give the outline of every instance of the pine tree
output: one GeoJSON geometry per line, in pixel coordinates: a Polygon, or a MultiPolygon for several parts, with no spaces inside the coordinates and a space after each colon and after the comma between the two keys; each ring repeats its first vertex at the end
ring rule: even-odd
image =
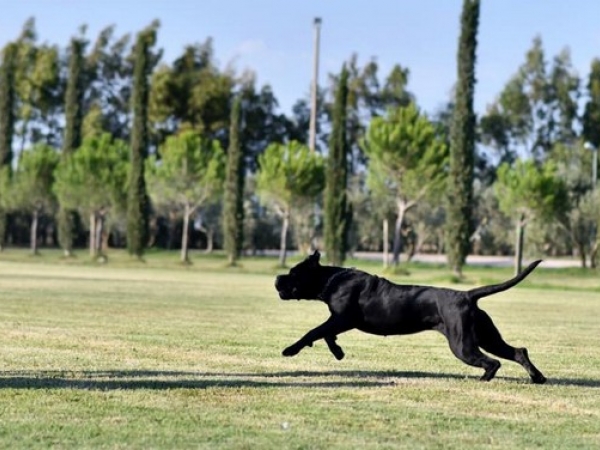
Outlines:
{"type": "MultiPolygon", "coordinates": [[[[83,101],[85,88],[85,84],[84,72],[85,68],[84,55],[85,48],[87,43],[83,40],[79,38],[73,38],[71,42],[67,85],[65,97],[65,127],[62,158],[64,159],[69,158],[74,151],[81,145],[82,137],[83,109],[83,101]]],[[[70,256],[72,252],[74,218],[75,212],[67,209],[61,205],[57,216],[58,228],[58,235],[59,243],[66,256],[70,256]]]]}
{"type": "Polygon", "coordinates": [[[154,25],[139,33],[134,48],[134,71],[133,75],[132,106],[133,120],[130,151],[130,170],[128,182],[127,213],[127,245],[130,255],[142,258],[149,237],[149,223],[150,205],[145,178],[144,167],[148,152],[149,139],[148,126],[149,78],[153,66],[152,55],[150,51],[156,40],[156,27],[154,25]]]}
{"type": "Polygon", "coordinates": [[[223,223],[224,245],[228,258],[228,263],[234,266],[241,253],[243,242],[243,228],[244,212],[243,205],[244,171],[243,156],[240,143],[240,131],[241,99],[239,95],[234,101],[231,114],[230,137],[227,159],[223,214],[223,223]]]}
{"type": "MultiPolygon", "coordinates": [[[[15,44],[11,43],[5,47],[2,57],[2,63],[0,66],[0,169],[5,168],[10,172],[13,157],[12,146],[15,118],[15,102],[16,98],[15,75],[16,68],[17,48],[15,44]]],[[[0,251],[3,249],[8,225],[8,215],[4,210],[0,209],[0,251]]]]}
{"type": "Polygon", "coordinates": [[[478,0],[464,0],[461,21],[461,32],[459,40],[458,61],[458,78],[455,97],[455,106],[452,119],[450,143],[450,172],[448,189],[446,243],[449,264],[457,276],[462,277],[462,269],[469,251],[472,228],[473,178],[474,163],[476,118],[473,108],[474,89],[476,81],[475,76],[476,47],[480,5],[478,0]]]}
{"type": "Polygon", "coordinates": [[[326,254],[329,261],[335,265],[343,265],[346,256],[348,231],[350,227],[351,211],[347,198],[348,158],[349,149],[346,129],[348,93],[348,71],[345,64],[342,69],[337,88],[333,108],[333,116],[332,131],[330,136],[329,151],[326,174],[326,184],[324,206],[324,235],[326,254]]]}

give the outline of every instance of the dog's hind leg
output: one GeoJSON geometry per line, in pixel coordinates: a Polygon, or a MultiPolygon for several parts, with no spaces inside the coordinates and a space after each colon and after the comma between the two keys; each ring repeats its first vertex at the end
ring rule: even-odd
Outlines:
{"type": "Polygon", "coordinates": [[[339,346],[335,342],[335,337],[336,335],[354,328],[352,324],[341,316],[332,315],[327,321],[305,334],[300,340],[283,350],[283,356],[293,356],[300,352],[304,347],[311,346],[314,341],[321,339],[325,339],[330,349],[337,359],[341,354],[343,358],[343,352],[339,346]]]}
{"type": "Polygon", "coordinates": [[[533,383],[542,384],[546,382],[546,378],[534,365],[530,360],[526,348],[516,348],[511,346],[504,341],[499,331],[488,314],[479,309],[476,314],[476,324],[475,329],[479,346],[484,350],[499,357],[519,363],[528,373],[533,383]]]}
{"type": "Polygon", "coordinates": [[[334,335],[332,336],[326,336],[324,339],[327,344],[329,349],[334,356],[337,360],[341,360],[343,359],[345,355],[343,350],[336,342],[337,338],[338,337],[334,335]]]}
{"type": "Polygon", "coordinates": [[[482,381],[489,381],[493,379],[501,365],[499,361],[491,358],[481,352],[477,344],[474,330],[469,320],[465,321],[461,320],[455,324],[451,330],[446,329],[444,333],[449,341],[450,348],[456,357],[465,363],[472,366],[485,369],[484,375],[479,379],[482,381]]]}

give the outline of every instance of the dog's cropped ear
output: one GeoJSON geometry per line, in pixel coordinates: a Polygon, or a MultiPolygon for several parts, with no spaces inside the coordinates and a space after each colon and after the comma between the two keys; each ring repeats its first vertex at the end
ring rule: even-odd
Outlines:
{"type": "Polygon", "coordinates": [[[315,264],[318,264],[320,260],[320,252],[317,250],[314,251],[314,252],[309,258],[310,261],[315,264]]]}

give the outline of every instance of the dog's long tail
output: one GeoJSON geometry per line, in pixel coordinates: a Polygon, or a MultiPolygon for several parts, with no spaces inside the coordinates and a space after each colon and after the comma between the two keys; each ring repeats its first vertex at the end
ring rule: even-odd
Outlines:
{"type": "Polygon", "coordinates": [[[467,291],[467,293],[469,300],[476,301],[484,297],[504,291],[518,284],[532,272],[543,260],[537,260],[532,263],[515,277],[500,284],[484,286],[467,291]]]}

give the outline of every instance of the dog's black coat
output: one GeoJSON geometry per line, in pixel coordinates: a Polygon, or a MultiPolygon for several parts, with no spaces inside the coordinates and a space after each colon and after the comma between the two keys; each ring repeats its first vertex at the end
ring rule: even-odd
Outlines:
{"type": "Polygon", "coordinates": [[[450,289],[415,285],[397,285],[383,278],[353,269],[319,265],[320,254],[316,252],[291,269],[287,275],[281,275],[276,278],[275,286],[282,300],[301,299],[321,300],[328,305],[331,315],[324,323],[310,331],[298,341],[283,351],[283,356],[293,356],[317,340],[324,339],[333,355],[339,360],[344,357],[344,352],[336,342],[336,335],[354,329],[377,335],[403,335],[428,330],[440,331],[447,339],[454,355],[467,364],[483,368],[485,372],[481,379],[487,382],[493,378],[500,367],[500,362],[485,355],[480,348],[499,357],[517,362],[525,368],[534,383],[544,383],[547,378],[530,362],[526,348],[514,348],[504,341],[488,314],[478,308],[477,302],[480,298],[506,290],[522,281],[542,260],[536,261],[515,277],[501,284],[481,287],[468,291],[458,291],[450,289]]]}

